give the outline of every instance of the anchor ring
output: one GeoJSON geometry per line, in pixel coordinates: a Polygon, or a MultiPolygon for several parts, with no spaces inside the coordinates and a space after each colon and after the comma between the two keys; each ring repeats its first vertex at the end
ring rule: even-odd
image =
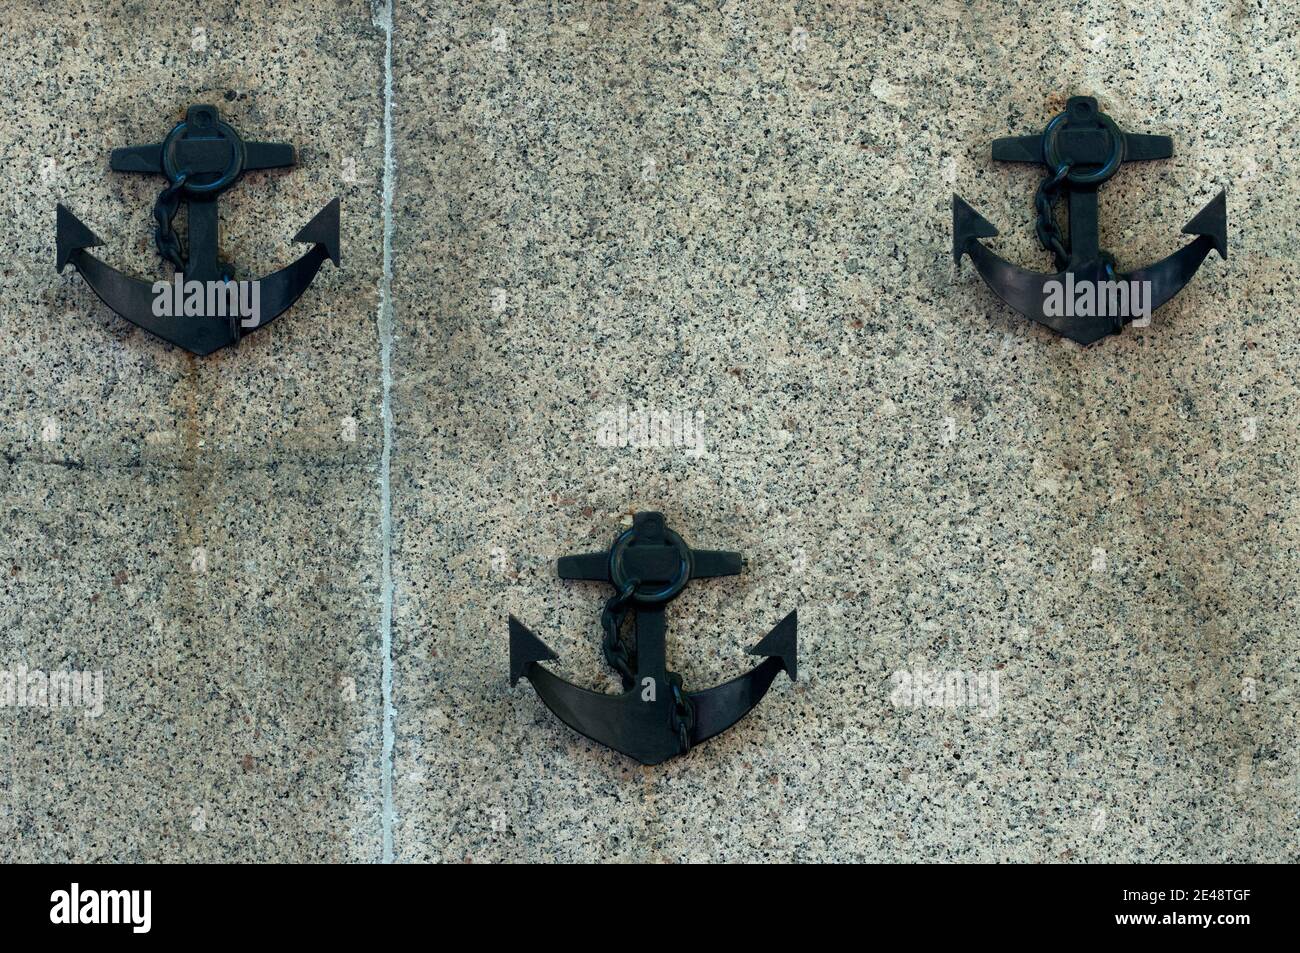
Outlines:
{"type": "MultiPolygon", "coordinates": [[[[679,562],[675,577],[662,588],[646,591],[638,587],[633,589],[631,597],[634,601],[644,604],[655,604],[669,601],[681,592],[690,578],[693,566],[690,550],[678,533],[666,527],[662,527],[665,541],[678,552],[679,562]]],[[[616,539],[611,550],[609,560],[609,579],[621,592],[630,580],[624,565],[624,559],[627,549],[636,539],[637,531],[635,526],[627,530],[616,539]]]]}
{"type": "MultiPolygon", "coordinates": [[[[231,146],[231,160],[216,180],[209,183],[198,183],[192,174],[185,180],[183,188],[187,193],[197,195],[213,195],[222,191],[234,183],[244,169],[246,151],[242,140],[232,127],[216,118],[210,112],[195,112],[193,125],[205,132],[214,131],[231,146]]],[[[168,134],[162,145],[162,159],[163,171],[171,183],[176,184],[180,179],[183,171],[177,162],[176,153],[178,144],[190,129],[191,123],[188,119],[177,124],[168,134]]]]}
{"type": "MultiPolygon", "coordinates": [[[[1122,161],[1124,144],[1123,135],[1110,117],[1098,111],[1095,115],[1096,119],[1110,135],[1112,145],[1110,153],[1104,165],[1094,172],[1083,173],[1072,170],[1067,174],[1068,181],[1078,184],[1094,184],[1104,181],[1113,175],[1122,161]]],[[[1056,170],[1061,168],[1064,163],[1060,155],[1057,143],[1057,137],[1069,114],[1063,111],[1051,120],[1044,131],[1043,138],[1044,160],[1051,169],[1056,170]]]]}

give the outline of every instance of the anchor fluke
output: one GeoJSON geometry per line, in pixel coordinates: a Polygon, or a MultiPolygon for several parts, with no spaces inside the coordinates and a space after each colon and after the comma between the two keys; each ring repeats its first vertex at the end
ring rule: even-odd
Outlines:
{"type": "Polygon", "coordinates": [[[295,242],[318,244],[324,247],[327,255],[336,267],[340,264],[340,240],[339,236],[340,220],[340,200],[336,197],[311,219],[298,233],[294,238],[295,242]]]}
{"type": "Polygon", "coordinates": [[[1227,225],[1226,190],[1221,190],[1219,194],[1213,199],[1183,227],[1182,233],[1209,237],[1213,242],[1213,247],[1222,259],[1227,260],[1227,225]]]}
{"type": "Polygon", "coordinates": [[[558,659],[557,655],[544,644],[537,636],[515,617],[512,614],[509,618],[510,677],[510,685],[515,685],[521,677],[525,676],[533,663],[558,659]]]}
{"type": "Polygon", "coordinates": [[[748,654],[763,657],[779,659],[785,671],[793,682],[797,679],[797,610],[792,611],[755,646],[750,649],[748,654]]]}
{"type": "Polygon", "coordinates": [[[962,256],[967,253],[970,241],[974,239],[996,237],[999,233],[997,229],[954,192],[953,201],[953,259],[955,264],[959,264],[962,256]]]}
{"type": "Polygon", "coordinates": [[[101,239],[72,213],[68,208],[61,204],[56,205],[56,268],[61,274],[72,255],[75,251],[104,244],[101,239]]]}

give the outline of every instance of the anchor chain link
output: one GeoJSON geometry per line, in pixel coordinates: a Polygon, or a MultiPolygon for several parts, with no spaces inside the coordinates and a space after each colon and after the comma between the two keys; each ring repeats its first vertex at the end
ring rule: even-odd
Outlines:
{"type": "Polygon", "coordinates": [[[694,706],[689,696],[684,690],[682,677],[677,673],[668,671],[667,678],[672,695],[673,706],[671,722],[678,735],[681,755],[687,753],[691,746],[691,737],[695,723],[695,715],[694,706]]]}
{"type": "Polygon", "coordinates": [[[161,256],[172,263],[179,270],[184,271],[185,261],[179,238],[174,231],[172,223],[179,207],[183,187],[188,176],[188,172],[181,172],[175,181],[161,191],[154,205],[153,214],[156,221],[155,236],[156,245],[161,256]]]}
{"type": "Polygon", "coordinates": [[[639,584],[639,580],[629,579],[623,588],[608,600],[602,612],[602,624],[605,633],[602,648],[606,662],[619,673],[625,690],[630,689],[634,683],[635,655],[630,652],[620,636],[620,632],[630,611],[627,606],[639,584]]]}
{"type": "Polygon", "coordinates": [[[1069,253],[1062,233],[1055,220],[1053,205],[1063,184],[1070,172],[1070,163],[1062,163],[1057,169],[1042,180],[1035,196],[1035,206],[1037,214],[1035,226],[1037,236],[1043,248],[1054,253],[1058,270],[1066,268],[1069,258],[1069,253]]]}

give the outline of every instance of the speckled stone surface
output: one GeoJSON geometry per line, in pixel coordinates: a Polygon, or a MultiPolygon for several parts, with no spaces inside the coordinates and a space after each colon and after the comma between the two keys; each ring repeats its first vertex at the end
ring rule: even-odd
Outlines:
{"type": "Polygon", "coordinates": [[[4,147],[0,343],[8,386],[0,395],[0,666],[104,670],[104,714],[0,709],[0,860],[65,860],[725,860],[1294,861],[1300,858],[1296,696],[1300,527],[1296,249],[1300,240],[1296,4],[719,3],[397,2],[387,78],[385,15],[371,2],[208,3],[200,20],[165,3],[19,3],[0,10],[0,147],[4,147]],[[303,252],[290,238],[332,196],[343,198],[343,269],[326,266],[293,311],[233,349],[195,360],[113,317],[74,274],[53,272],[53,203],[63,201],[105,240],[102,257],[139,275],[158,272],[149,212],[160,181],[108,172],[111,147],[156,139],[195,101],[214,101],[243,134],[299,145],[299,169],[251,175],[223,200],[223,248],[250,270],[271,270],[303,252]],[[560,725],[525,682],[508,686],[506,615],[517,614],[560,654],[553,670],[588,688],[617,689],[598,652],[603,587],[555,578],[556,556],[605,547],[638,509],[660,509],[693,546],[741,550],[743,575],[695,583],[669,610],[668,658],[693,689],[746,671],[746,650],[793,608],[800,614],[800,682],[779,678],[751,716],[682,759],[645,769],[560,725]],[[1127,266],[1159,258],[1186,240],[1178,231],[1220,188],[1228,188],[1230,261],[1212,259],[1152,324],[1084,350],[1020,319],[951,256],[951,194],[958,192],[1003,231],[991,246],[1014,262],[1045,269],[1031,226],[1038,170],[992,163],[992,138],[1039,130],[1072,94],[1092,95],[1125,129],[1173,136],[1174,159],[1125,168],[1101,192],[1102,241],[1127,266]],[[997,673],[998,709],[895,706],[895,672],[997,673]],[[610,447],[604,426],[624,408],[684,418],[702,437],[688,446],[610,447]],[[391,107],[391,217],[383,197],[385,102],[391,107]],[[391,658],[392,760],[384,743],[385,659],[391,658]],[[392,408],[387,492],[382,401],[392,408]]]}
{"type": "Polygon", "coordinates": [[[1098,5],[401,3],[396,29],[395,526],[396,857],[409,860],[1293,860],[1297,859],[1296,608],[1296,248],[1295,9],[1287,4],[1098,5]],[[629,513],[660,508],[692,544],[740,549],[750,561],[741,578],[697,583],[670,610],[669,655],[690,686],[710,686],[748,667],[744,650],[793,607],[800,611],[800,683],[780,679],[749,719],[680,760],[646,769],[586,741],[554,719],[525,682],[507,687],[506,613],[518,614],[561,656],[554,670],[588,688],[616,687],[599,657],[598,611],[609,590],[555,579],[556,555],[606,546],[629,513]],[[1103,242],[1129,264],[1173,251],[1184,223],[1223,186],[1229,188],[1231,262],[1213,259],[1151,326],[1084,351],[1020,320],[950,256],[951,193],[958,191],[1004,231],[993,247],[1014,261],[1045,268],[1030,227],[1037,171],[991,163],[990,139],[1040,129],[1071,94],[1092,94],[1125,128],[1174,136],[1175,159],[1123,170],[1102,192],[1103,242]],[[999,713],[893,706],[891,674],[914,669],[999,672],[999,713]],[[620,406],[701,415],[705,452],[601,447],[600,420],[620,406]]]}
{"type": "Polygon", "coordinates": [[[0,142],[5,215],[0,216],[0,353],[7,386],[0,393],[0,669],[101,670],[105,709],[98,719],[23,707],[0,710],[0,857],[6,860],[375,860],[381,853],[378,487],[379,351],[375,326],[382,226],[383,38],[366,3],[209,3],[196,10],[165,2],[45,4],[21,0],[0,10],[0,142]],[[139,277],[167,275],[153,248],[151,206],[164,180],[109,172],[111,148],[160,140],[191,103],[212,102],[245,138],[293,142],[299,149],[298,169],[252,173],[221,198],[222,251],[250,276],[270,273],[306,251],[292,237],[331,197],[342,197],[344,268],[325,267],[294,310],[232,349],[199,360],[140,331],[103,307],[73,270],[54,270],[54,206],[64,202],[105,241],[95,254],[139,277]]]}

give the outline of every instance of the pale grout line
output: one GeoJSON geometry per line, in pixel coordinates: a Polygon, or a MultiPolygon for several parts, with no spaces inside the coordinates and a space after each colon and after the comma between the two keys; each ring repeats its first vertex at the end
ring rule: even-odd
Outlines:
{"type": "Polygon", "coordinates": [[[393,155],[392,110],[393,0],[385,0],[376,10],[376,23],[385,33],[384,84],[384,149],[382,207],[383,229],[383,262],[378,319],[381,358],[383,442],[380,465],[381,607],[382,685],[383,710],[381,782],[382,796],[382,863],[392,863],[394,814],[393,783],[395,737],[394,731],[392,626],[393,614],[391,460],[393,441],[393,419],[391,402],[393,329],[392,268],[393,201],[395,166],[393,155]]]}

